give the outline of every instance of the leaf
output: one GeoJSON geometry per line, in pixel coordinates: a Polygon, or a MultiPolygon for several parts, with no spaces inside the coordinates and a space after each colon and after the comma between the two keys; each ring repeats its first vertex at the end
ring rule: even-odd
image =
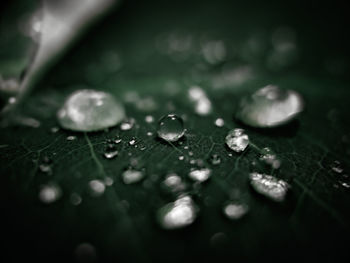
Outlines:
{"type": "MultiPolygon", "coordinates": [[[[167,12],[164,4],[141,3],[137,6],[127,3],[92,31],[50,72],[24,104],[21,112],[41,122],[40,128],[22,126],[0,129],[1,174],[3,187],[4,215],[8,219],[7,252],[12,253],[19,249],[30,258],[43,259],[49,257],[67,259],[72,258],[78,245],[87,241],[93,245],[100,260],[155,261],[230,258],[237,261],[265,258],[298,259],[302,255],[313,260],[327,256],[341,259],[349,240],[349,190],[341,184],[348,183],[349,157],[348,81],[342,77],[336,79],[324,71],[320,75],[314,74],[314,66],[331,54],[317,49],[310,53],[309,31],[292,16],[282,17],[270,6],[266,7],[268,15],[259,9],[252,9],[241,3],[234,8],[228,3],[214,4],[208,1],[200,5],[176,3],[167,12]],[[123,131],[118,127],[95,133],[76,133],[63,130],[53,133],[51,129],[58,126],[55,115],[67,95],[83,86],[110,92],[125,104],[127,115],[137,121],[131,130],[123,131]],[[299,119],[284,127],[268,130],[246,128],[233,118],[240,97],[270,83],[300,92],[306,100],[306,110],[299,119]],[[203,160],[213,171],[211,178],[200,187],[191,188],[196,203],[200,208],[199,217],[192,226],[178,231],[164,231],[156,224],[155,215],[158,209],[175,198],[162,192],[160,184],[166,173],[175,172],[189,183],[188,174],[193,165],[190,160],[203,160]],[[288,21],[298,37],[297,48],[299,59],[279,69],[266,67],[266,62],[273,49],[269,38],[288,21]],[[276,204],[257,195],[249,186],[248,176],[251,171],[270,173],[289,182],[292,188],[283,204],[276,204]],[[181,143],[167,144],[156,137],[156,122],[162,116],[172,112],[184,117],[187,133],[181,143]],[[194,85],[204,88],[214,109],[209,116],[198,116],[188,98],[188,88],[194,85]],[[248,215],[235,223],[222,216],[222,207],[238,190],[240,198],[250,207],[248,215]],[[241,154],[230,151],[223,142],[228,131],[236,127],[243,127],[253,143],[241,154]],[[141,184],[123,185],[121,173],[134,161],[146,171],[146,178],[141,184]],[[281,169],[272,171],[258,160],[262,147],[270,147],[282,161],[281,169]],[[56,202],[45,204],[40,201],[39,195],[42,185],[57,185],[63,194],[56,202]],[[206,42],[214,48],[224,43],[226,55],[217,61],[207,60],[202,52],[206,42]],[[89,181],[112,178],[114,183],[100,196],[92,196],[89,181]],[[103,157],[109,140],[118,136],[123,140],[116,145],[119,155],[110,161],[103,157]],[[47,158],[52,159],[52,174],[41,172],[40,167],[47,158]],[[213,167],[208,160],[212,154],[220,155],[221,163],[213,167]],[[219,117],[225,120],[224,128],[215,126],[214,122],[219,117]],[[340,174],[332,170],[337,161],[344,171],[340,174]],[[78,194],[82,200],[78,206],[71,203],[78,194]],[[156,121],[151,124],[144,120],[150,114],[156,121]],[[128,144],[132,138],[136,138],[136,146],[128,144]],[[67,136],[76,136],[76,140],[67,140],[67,136]]],[[[314,37],[311,42],[317,46],[321,38],[314,37]]],[[[292,6],[293,12],[303,12],[292,6]]],[[[302,21],[311,22],[305,16],[302,21]]]]}

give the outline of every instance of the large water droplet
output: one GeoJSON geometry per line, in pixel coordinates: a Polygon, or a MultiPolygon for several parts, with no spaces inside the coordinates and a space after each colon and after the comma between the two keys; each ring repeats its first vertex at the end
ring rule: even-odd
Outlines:
{"type": "Polygon", "coordinates": [[[255,172],[250,174],[250,183],[253,188],[256,192],[261,194],[265,196],[274,201],[280,202],[284,200],[287,193],[289,187],[290,187],[288,183],[280,179],[278,179],[272,176],[263,174],[255,173],[255,172]]]}
{"type": "Polygon", "coordinates": [[[168,114],[160,119],[158,123],[158,127],[157,132],[159,137],[167,141],[172,142],[179,140],[184,134],[185,132],[183,120],[181,118],[174,114],[168,114]]]}
{"type": "Polygon", "coordinates": [[[235,202],[228,202],[223,208],[223,212],[226,217],[232,220],[236,220],[241,218],[242,217],[249,211],[249,207],[247,205],[235,202]]]}
{"type": "Polygon", "coordinates": [[[242,98],[236,117],[244,123],[253,127],[263,128],[266,127],[275,127],[286,123],[292,120],[303,110],[303,101],[300,94],[292,90],[283,90],[274,85],[268,85],[258,90],[248,97],[242,98]]]}
{"type": "Polygon", "coordinates": [[[62,108],[58,112],[58,121],[62,127],[71,130],[84,132],[102,130],[117,125],[125,116],[124,106],[116,100],[112,95],[101,91],[89,90],[85,89],[83,90],[79,90],[70,95],[66,100],[62,108]]]}
{"type": "Polygon", "coordinates": [[[129,169],[130,170],[125,170],[122,174],[122,179],[125,184],[131,184],[139,182],[145,177],[145,175],[144,171],[129,169]]]}
{"type": "Polygon", "coordinates": [[[169,203],[158,210],[157,216],[160,226],[165,229],[177,229],[185,227],[191,225],[195,220],[197,216],[197,208],[193,202],[192,198],[188,196],[181,196],[174,202],[169,203]]]}
{"type": "Polygon", "coordinates": [[[240,152],[244,151],[247,147],[249,143],[249,139],[248,135],[245,134],[243,129],[237,129],[239,128],[229,131],[225,139],[226,143],[228,147],[236,152],[240,152]]]}
{"type": "Polygon", "coordinates": [[[191,179],[197,182],[203,182],[209,179],[211,175],[212,172],[211,169],[207,168],[203,168],[201,169],[197,169],[190,171],[189,175],[188,175],[190,179],[191,179]]]}

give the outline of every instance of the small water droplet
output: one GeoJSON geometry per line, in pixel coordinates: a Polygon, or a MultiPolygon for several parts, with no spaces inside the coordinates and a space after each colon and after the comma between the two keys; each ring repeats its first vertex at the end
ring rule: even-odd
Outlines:
{"type": "Polygon", "coordinates": [[[42,164],[40,164],[39,167],[40,171],[44,173],[46,173],[50,175],[52,174],[52,168],[50,164],[44,163],[42,164]]]}
{"type": "Polygon", "coordinates": [[[108,151],[103,154],[106,159],[111,159],[115,158],[118,154],[119,152],[116,150],[112,151],[108,151]]]}
{"type": "Polygon", "coordinates": [[[184,156],[182,155],[177,158],[181,161],[184,160],[184,156]]]}
{"type": "Polygon", "coordinates": [[[145,176],[145,175],[144,171],[131,169],[127,169],[129,170],[125,170],[122,174],[122,179],[125,184],[133,184],[141,181],[145,176]]]}
{"type": "Polygon", "coordinates": [[[159,137],[169,142],[173,142],[178,140],[183,136],[185,132],[183,120],[181,118],[174,114],[168,114],[160,119],[158,123],[158,127],[157,132],[159,137]]]}
{"type": "Polygon", "coordinates": [[[262,154],[259,159],[264,162],[268,165],[269,165],[274,169],[278,169],[280,167],[281,163],[281,162],[271,150],[270,148],[266,147],[262,149],[262,154]]]}
{"type": "Polygon", "coordinates": [[[341,174],[343,172],[343,168],[341,167],[341,163],[338,161],[334,161],[331,167],[332,170],[337,173],[341,174]]]}
{"type": "Polygon", "coordinates": [[[187,196],[181,196],[174,202],[169,203],[164,206],[158,210],[157,214],[157,218],[159,223],[162,228],[169,230],[182,228],[191,225],[195,220],[197,216],[197,212],[198,210],[193,201],[191,197],[187,196]]]}
{"type": "Polygon", "coordinates": [[[245,204],[240,203],[231,201],[231,202],[228,203],[224,205],[223,210],[224,215],[229,219],[234,220],[240,219],[241,218],[249,211],[249,207],[245,204]]]}
{"type": "Polygon", "coordinates": [[[213,165],[219,165],[221,163],[221,159],[219,155],[217,154],[212,154],[210,157],[209,162],[213,165]]]}
{"type": "Polygon", "coordinates": [[[124,131],[126,131],[132,129],[135,123],[135,120],[133,118],[129,118],[129,119],[123,121],[120,125],[120,129],[124,131]]]}
{"type": "Polygon", "coordinates": [[[190,88],[188,92],[188,95],[191,101],[194,102],[194,107],[196,114],[204,116],[210,114],[212,110],[212,106],[211,102],[204,91],[204,90],[197,86],[194,86],[190,88]]]}
{"type": "Polygon", "coordinates": [[[52,127],[50,130],[51,133],[57,133],[59,130],[59,128],[57,127],[52,127]]]}
{"type": "Polygon", "coordinates": [[[71,141],[75,140],[78,138],[75,136],[67,136],[66,140],[71,141]]]}
{"type": "Polygon", "coordinates": [[[61,189],[56,185],[46,185],[42,187],[39,193],[39,198],[42,202],[47,204],[52,203],[59,199],[61,196],[61,189]]]}
{"type": "Polygon", "coordinates": [[[80,195],[76,193],[72,193],[70,196],[70,200],[72,204],[76,206],[80,204],[82,201],[82,199],[80,195]]]}
{"type": "Polygon", "coordinates": [[[129,141],[129,145],[130,145],[132,146],[136,144],[136,140],[137,139],[133,138],[129,141]]]}
{"type": "Polygon", "coordinates": [[[227,146],[231,149],[236,152],[241,152],[245,150],[249,144],[249,139],[248,135],[245,134],[243,129],[237,129],[239,128],[229,131],[225,139],[227,146]]]}
{"type": "Polygon", "coordinates": [[[282,180],[269,175],[261,174],[255,172],[250,174],[250,183],[253,188],[256,192],[261,194],[265,196],[274,201],[275,201],[279,202],[284,201],[286,195],[289,187],[290,187],[288,183],[282,180]]]}
{"type": "Polygon", "coordinates": [[[215,126],[219,127],[223,127],[224,125],[225,124],[223,119],[221,118],[217,118],[214,123],[215,125],[215,126]]]}
{"type": "Polygon", "coordinates": [[[186,185],[183,181],[181,177],[174,173],[170,173],[172,174],[168,174],[165,179],[162,183],[163,188],[171,192],[176,193],[184,191],[186,189],[186,185]]]}
{"type": "Polygon", "coordinates": [[[122,140],[121,138],[117,137],[114,141],[115,144],[119,144],[122,140]]]}
{"type": "Polygon", "coordinates": [[[99,196],[103,194],[105,190],[105,184],[100,180],[91,180],[89,183],[90,191],[91,189],[91,194],[94,196],[99,196]]]}
{"type": "Polygon", "coordinates": [[[261,128],[268,127],[274,127],[279,126],[288,122],[295,118],[303,110],[304,104],[300,95],[296,92],[292,90],[283,90],[274,85],[268,85],[258,90],[248,97],[242,98],[236,117],[244,123],[253,127],[261,128]]]}
{"type": "Polygon", "coordinates": [[[189,172],[188,177],[197,182],[203,182],[209,179],[211,175],[212,172],[211,169],[207,168],[204,168],[200,169],[196,169],[189,172]]]}
{"type": "Polygon", "coordinates": [[[154,117],[150,115],[147,115],[145,118],[146,123],[153,123],[154,121],[154,117]]]}
{"type": "Polygon", "coordinates": [[[152,136],[154,134],[151,132],[147,132],[147,136],[152,136]]]}
{"type": "Polygon", "coordinates": [[[58,111],[57,116],[59,124],[66,129],[77,131],[85,132],[102,130],[117,125],[125,116],[124,106],[114,98],[111,94],[99,91],[84,89],[83,90],[79,90],[71,94],[66,100],[62,108],[58,111]]]}

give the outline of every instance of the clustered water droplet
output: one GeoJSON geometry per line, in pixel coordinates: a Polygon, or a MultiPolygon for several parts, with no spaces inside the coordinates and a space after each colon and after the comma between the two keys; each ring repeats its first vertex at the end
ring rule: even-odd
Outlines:
{"type": "Polygon", "coordinates": [[[160,119],[158,123],[158,127],[157,132],[159,137],[166,141],[170,142],[174,142],[179,140],[184,134],[185,133],[184,124],[182,118],[181,118],[174,114],[168,114],[160,119]]]}
{"type": "Polygon", "coordinates": [[[225,139],[226,141],[226,145],[231,149],[236,152],[241,152],[245,150],[249,144],[249,139],[248,135],[245,134],[243,129],[236,128],[228,132],[228,133],[225,139]]]}

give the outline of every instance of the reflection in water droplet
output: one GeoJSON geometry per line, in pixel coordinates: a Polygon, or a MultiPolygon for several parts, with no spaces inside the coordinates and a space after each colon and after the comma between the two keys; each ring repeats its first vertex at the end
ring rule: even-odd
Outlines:
{"type": "Polygon", "coordinates": [[[160,119],[158,123],[158,127],[157,132],[159,137],[169,142],[173,142],[178,140],[183,136],[185,132],[183,120],[181,118],[174,114],[168,114],[160,119]]]}
{"type": "Polygon", "coordinates": [[[301,97],[297,92],[290,90],[283,90],[278,87],[279,86],[269,85],[260,89],[248,97],[242,98],[236,117],[244,123],[253,127],[261,128],[268,127],[274,127],[279,126],[288,122],[295,118],[303,109],[303,101],[301,97]]]}
{"type": "Polygon", "coordinates": [[[58,112],[58,122],[63,128],[76,131],[96,131],[105,129],[117,125],[125,116],[124,106],[119,102],[110,94],[104,92],[84,89],[85,90],[79,90],[71,94],[66,100],[62,108],[58,112]]]}
{"type": "Polygon", "coordinates": [[[232,220],[236,220],[242,218],[249,210],[248,206],[244,204],[233,202],[228,202],[223,208],[224,215],[228,218],[232,220]]]}
{"type": "Polygon", "coordinates": [[[158,221],[161,227],[168,230],[182,228],[191,225],[195,220],[197,216],[197,208],[193,202],[192,198],[188,196],[181,196],[174,202],[169,203],[158,210],[157,215],[158,221]]]}
{"type": "Polygon", "coordinates": [[[240,152],[244,151],[247,147],[249,143],[249,139],[248,135],[245,134],[243,129],[237,129],[239,128],[229,131],[225,139],[226,143],[228,147],[236,152],[240,152]]]}
{"type": "Polygon", "coordinates": [[[100,180],[92,180],[89,182],[89,186],[91,190],[91,194],[94,196],[99,196],[103,194],[105,190],[105,184],[100,180]]]}
{"type": "Polygon", "coordinates": [[[46,185],[42,187],[39,193],[39,199],[44,203],[48,203],[46,204],[52,203],[59,199],[61,196],[61,189],[56,185],[46,185]]]}
{"type": "Polygon", "coordinates": [[[255,172],[250,174],[250,183],[253,188],[256,192],[261,194],[265,196],[274,201],[275,201],[279,202],[284,201],[286,195],[289,187],[290,187],[288,183],[280,179],[278,179],[272,176],[263,174],[255,173],[255,172]]]}
{"type": "Polygon", "coordinates": [[[197,169],[190,171],[189,175],[188,173],[189,178],[197,182],[203,182],[209,179],[211,175],[212,172],[211,169],[207,168],[203,168],[201,169],[197,169]]]}
{"type": "Polygon", "coordinates": [[[139,182],[145,177],[145,175],[144,171],[129,169],[130,170],[125,170],[122,174],[122,179],[125,184],[131,184],[139,182]]]}

